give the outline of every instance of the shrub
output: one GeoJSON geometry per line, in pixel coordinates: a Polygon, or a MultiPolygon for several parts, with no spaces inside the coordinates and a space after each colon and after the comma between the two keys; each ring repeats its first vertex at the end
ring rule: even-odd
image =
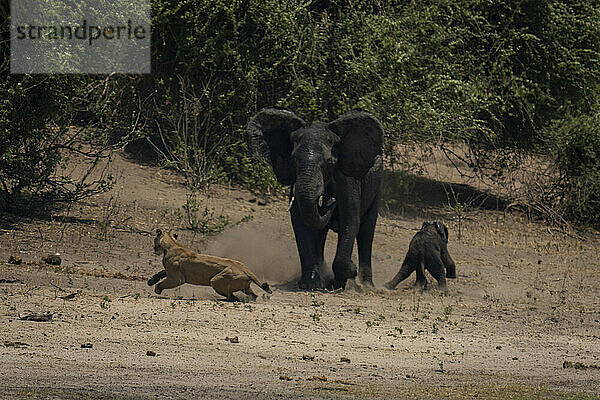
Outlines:
{"type": "MultiPolygon", "coordinates": [[[[96,167],[99,158],[103,157],[103,149],[93,148],[84,145],[87,132],[80,128],[70,128],[70,99],[74,94],[71,79],[63,76],[27,75],[11,75],[5,70],[0,72],[0,209],[12,211],[25,211],[51,205],[52,201],[73,201],[104,190],[109,183],[105,175],[101,173],[99,179],[90,179],[89,173],[83,173],[77,178],[64,173],[64,168],[70,156],[76,155],[88,158],[90,171],[96,167]]],[[[97,145],[101,136],[95,133],[93,140],[97,145]]]]}
{"type": "Polygon", "coordinates": [[[553,134],[557,137],[555,145],[555,161],[559,171],[559,175],[555,197],[565,218],[569,220],[573,220],[600,228],[600,112],[593,113],[567,119],[556,124],[553,134]]]}
{"type": "MultiPolygon", "coordinates": [[[[527,0],[516,2],[501,0],[430,0],[411,2],[380,0],[335,1],[271,0],[153,0],[152,75],[95,77],[14,77],[0,85],[4,99],[20,103],[19,109],[5,102],[1,104],[3,134],[15,131],[15,143],[4,147],[6,170],[3,180],[16,188],[42,182],[61,160],[60,152],[30,154],[32,169],[16,159],[27,148],[38,149],[54,139],[49,128],[60,115],[72,93],[78,100],[79,120],[110,128],[113,135],[125,140],[144,136],[170,165],[185,173],[191,186],[202,187],[213,181],[240,183],[264,192],[277,189],[269,169],[252,161],[241,134],[250,117],[264,107],[273,105],[289,107],[308,122],[331,119],[353,107],[369,108],[382,122],[386,131],[385,155],[393,162],[399,157],[395,146],[408,142],[429,146],[460,142],[468,147],[466,163],[481,176],[501,180],[505,172],[517,168],[524,155],[554,154],[556,160],[577,162],[574,155],[561,154],[558,149],[570,149],[580,138],[564,139],[569,126],[577,122],[569,116],[590,115],[600,102],[600,4],[586,0],[527,0]],[[27,93],[15,85],[20,78],[28,87],[27,93]],[[26,84],[41,78],[42,86],[26,84]],[[27,117],[33,109],[37,114],[30,121],[27,117]],[[40,98],[49,99],[43,104],[35,104],[40,98]],[[551,126],[563,132],[553,134],[551,126]]],[[[582,194],[583,188],[590,193],[571,204],[569,218],[583,218],[574,210],[592,202],[598,187],[591,182],[575,184],[591,178],[588,161],[579,166],[590,173],[577,175],[573,164],[560,164],[563,186],[582,194]]],[[[597,152],[596,141],[585,142],[572,149],[573,154],[597,152]]]]}

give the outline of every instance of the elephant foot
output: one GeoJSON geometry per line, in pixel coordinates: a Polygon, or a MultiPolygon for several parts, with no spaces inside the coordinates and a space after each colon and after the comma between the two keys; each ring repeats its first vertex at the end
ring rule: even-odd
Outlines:
{"type": "Polygon", "coordinates": [[[302,272],[301,278],[299,282],[299,288],[302,290],[308,290],[323,289],[325,285],[318,271],[315,266],[315,269],[306,270],[302,272]]]}
{"type": "Polygon", "coordinates": [[[363,286],[365,286],[370,289],[373,289],[374,287],[374,282],[373,284],[372,278],[366,278],[368,279],[362,278],[361,277],[360,282],[363,286]]]}
{"type": "Polygon", "coordinates": [[[348,279],[346,282],[345,289],[343,290],[352,290],[358,293],[362,293],[371,289],[371,288],[365,286],[356,281],[356,279],[348,279]]]}
{"type": "Polygon", "coordinates": [[[346,284],[347,280],[346,279],[342,280],[334,279],[333,284],[333,290],[343,290],[346,288],[346,284]]]}
{"type": "Polygon", "coordinates": [[[438,287],[440,291],[448,293],[447,292],[447,285],[445,281],[442,281],[438,282],[438,287]]]}
{"type": "Polygon", "coordinates": [[[373,280],[372,275],[372,269],[370,263],[362,262],[364,263],[360,263],[358,273],[360,281],[361,284],[370,288],[374,288],[373,280]]]}
{"type": "Polygon", "coordinates": [[[345,289],[347,280],[350,279],[354,280],[357,275],[357,270],[355,265],[351,261],[348,263],[341,263],[334,261],[332,268],[334,273],[334,289],[345,289]]]}

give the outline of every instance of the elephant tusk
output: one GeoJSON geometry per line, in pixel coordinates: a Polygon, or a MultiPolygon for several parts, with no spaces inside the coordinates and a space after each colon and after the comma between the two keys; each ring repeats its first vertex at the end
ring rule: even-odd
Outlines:
{"type": "Polygon", "coordinates": [[[321,195],[318,199],[318,206],[321,208],[323,205],[323,195],[321,195]]]}
{"type": "Polygon", "coordinates": [[[291,188],[291,193],[288,209],[288,211],[290,211],[292,207],[295,200],[295,183],[291,188]]]}

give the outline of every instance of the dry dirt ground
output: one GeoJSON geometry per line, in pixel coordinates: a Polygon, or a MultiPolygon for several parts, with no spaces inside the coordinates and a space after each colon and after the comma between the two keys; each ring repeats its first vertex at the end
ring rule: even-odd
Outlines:
{"type": "MultiPolygon", "coordinates": [[[[440,182],[425,180],[411,188],[421,200],[406,203],[407,193],[394,193],[394,174],[388,174],[384,202],[374,242],[374,291],[355,288],[336,293],[296,291],[299,265],[285,199],[275,199],[262,206],[247,192],[214,186],[210,198],[197,199],[198,215],[212,217],[210,227],[228,218],[224,233],[208,237],[190,232],[183,208],[187,191],[176,176],[157,168],[135,164],[117,154],[111,168],[116,180],[115,189],[44,219],[25,219],[0,215],[0,398],[80,399],[213,398],[265,399],[278,398],[381,398],[600,399],[600,237],[593,233],[561,232],[513,213],[496,212],[488,203],[463,209],[440,204],[440,182]],[[157,297],[145,281],[161,268],[161,260],[152,253],[153,232],[157,227],[178,231],[181,241],[194,249],[243,260],[262,278],[270,282],[275,291],[252,302],[225,303],[212,289],[186,285],[157,297]],[[457,265],[458,279],[450,281],[447,295],[434,288],[423,291],[413,289],[414,276],[403,282],[395,292],[380,289],[398,270],[410,239],[425,219],[443,219],[450,231],[449,249],[457,265]],[[52,311],[51,322],[20,321],[18,313],[52,311]],[[55,267],[40,261],[46,253],[60,252],[62,264],[55,267]],[[8,262],[10,255],[24,259],[20,266],[8,262]]],[[[331,235],[326,251],[330,262],[334,251],[335,235],[331,235]]],[[[477,192],[472,188],[456,186],[465,197],[477,192]]]]}

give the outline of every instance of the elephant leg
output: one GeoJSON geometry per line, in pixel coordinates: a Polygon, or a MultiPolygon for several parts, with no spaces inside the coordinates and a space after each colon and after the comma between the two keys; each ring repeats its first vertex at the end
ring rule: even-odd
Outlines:
{"type": "Polygon", "coordinates": [[[443,262],[446,269],[446,277],[450,279],[454,279],[457,277],[456,272],[456,268],[455,264],[450,255],[445,245],[442,249],[441,257],[443,262]]]}
{"type": "Polygon", "coordinates": [[[354,242],[358,231],[358,224],[354,225],[351,225],[345,235],[338,235],[338,244],[336,254],[332,266],[334,274],[334,289],[345,288],[347,279],[355,279],[357,275],[357,269],[351,258],[352,255],[354,242]]]}
{"type": "Polygon", "coordinates": [[[362,219],[356,241],[357,242],[359,261],[359,276],[361,283],[371,286],[373,286],[372,273],[372,245],[378,213],[378,205],[379,199],[376,199],[371,205],[369,209],[362,219]]]}
{"type": "Polygon", "coordinates": [[[329,229],[323,229],[325,230],[318,231],[317,234],[316,247],[317,257],[318,263],[321,268],[323,268],[325,264],[324,258],[324,254],[325,246],[328,230],[329,229]]]}
{"type": "Polygon", "coordinates": [[[336,204],[339,214],[339,227],[337,248],[335,257],[332,266],[334,274],[334,288],[344,288],[347,280],[356,278],[357,270],[351,259],[353,250],[354,243],[359,232],[360,224],[360,210],[361,190],[360,181],[354,178],[346,176],[339,172],[336,176],[337,193],[336,204]]]}
{"type": "Polygon", "coordinates": [[[317,247],[317,255],[319,270],[320,278],[324,288],[328,288],[331,289],[333,285],[331,267],[328,267],[325,261],[324,255],[327,236],[329,230],[327,228],[323,230],[318,232],[316,245],[317,247]]]}
{"type": "Polygon", "coordinates": [[[319,255],[317,249],[317,237],[316,232],[308,227],[301,218],[297,203],[295,202],[292,207],[291,212],[291,218],[301,265],[301,278],[299,284],[299,288],[305,290],[319,289],[325,287],[320,275],[319,268],[319,255]]]}
{"type": "Polygon", "coordinates": [[[402,265],[398,273],[394,277],[394,278],[385,284],[385,287],[391,290],[395,288],[399,283],[409,277],[415,269],[413,260],[407,256],[404,260],[402,265]]]}
{"type": "Polygon", "coordinates": [[[161,294],[162,291],[166,289],[172,289],[177,287],[185,283],[185,278],[182,271],[169,270],[166,274],[166,279],[158,283],[155,287],[155,294],[161,294]]]}
{"type": "Polygon", "coordinates": [[[427,286],[427,281],[425,273],[425,265],[423,261],[422,260],[416,269],[416,279],[415,286],[419,286],[422,288],[426,288],[427,286]]]}
{"type": "Polygon", "coordinates": [[[429,254],[426,260],[428,269],[431,274],[437,281],[439,288],[446,289],[446,280],[444,264],[442,261],[441,254],[429,254]]]}

